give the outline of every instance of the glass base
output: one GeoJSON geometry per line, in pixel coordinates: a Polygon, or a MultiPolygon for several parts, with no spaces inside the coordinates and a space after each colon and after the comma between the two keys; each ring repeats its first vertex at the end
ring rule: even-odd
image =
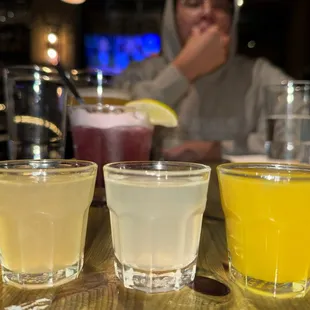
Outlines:
{"type": "Polygon", "coordinates": [[[310,283],[310,279],[302,280],[297,282],[277,283],[272,282],[268,282],[247,276],[244,275],[238,271],[230,264],[230,274],[233,281],[239,286],[243,289],[253,293],[262,295],[267,296],[279,298],[298,298],[303,297],[307,294],[309,287],[310,283]]]}
{"type": "Polygon", "coordinates": [[[176,291],[191,283],[194,280],[196,271],[196,260],[184,268],[173,270],[161,271],[159,272],[148,270],[147,271],[134,268],[130,266],[121,264],[116,257],[114,261],[115,272],[117,277],[121,280],[123,284],[126,288],[139,290],[148,293],[159,293],[163,292],[176,291]]]}
{"type": "Polygon", "coordinates": [[[83,266],[83,257],[81,260],[74,264],[64,269],[52,272],[36,273],[37,274],[27,273],[17,273],[6,268],[2,265],[2,279],[3,283],[22,289],[44,289],[59,286],[69,282],[78,278],[80,272],[83,266]]]}

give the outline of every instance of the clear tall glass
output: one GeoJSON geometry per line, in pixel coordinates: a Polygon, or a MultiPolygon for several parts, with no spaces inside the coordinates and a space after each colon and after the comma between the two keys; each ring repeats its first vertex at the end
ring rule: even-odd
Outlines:
{"type": "Polygon", "coordinates": [[[229,258],[230,275],[235,282],[244,289],[263,295],[271,296],[280,298],[304,296],[307,292],[310,284],[310,252],[309,245],[310,241],[309,226],[310,210],[309,206],[310,196],[310,166],[301,164],[292,165],[259,163],[237,163],[235,164],[225,164],[218,167],[218,172],[223,210],[225,215],[229,258]]]}
{"type": "Polygon", "coordinates": [[[66,130],[66,105],[67,91],[61,79],[54,68],[47,67],[35,66],[14,67],[10,67],[4,70],[6,100],[9,138],[9,159],[47,159],[64,158],[66,130]]]}
{"type": "Polygon", "coordinates": [[[115,253],[115,271],[117,276],[123,283],[125,287],[152,293],[166,292],[173,290],[178,290],[193,281],[196,269],[196,265],[203,213],[206,206],[207,194],[210,172],[210,168],[200,164],[171,162],[121,162],[109,164],[104,167],[104,172],[107,203],[110,213],[113,246],[115,253]]]}
{"type": "Polygon", "coordinates": [[[310,145],[310,81],[288,81],[278,85],[274,85],[266,87],[266,149],[268,157],[272,159],[276,159],[294,161],[298,162],[302,160],[304,151],[304,147],[310,145]]]}
{"type": "MultiPolygon", "coordinates": [[[[94,161],[100,167],[108,163],[119,161],[134,161],[149,160],[150,153],[152,142],[153,126],[150,124],[148,116],[145,112],[139,111],[133,108],[122,106],[96,105],[76,105],[69,107],[69,111],[71,126],[73,137],[75,158],[94,161]]],[[[100,168],[98,172],[97,183],[97,187],[103,187],[104,183],[103,180],[102,169],[100,168]]]]}
{"type": "Polygon", "coordinates": [[[61,285],[77,278],[83,265],[85,239],[89,208],[93,195],[97,168],[96,164],[84,161],[48,160],[23,160],[19,161],[6,161],[0,162],[0,245],[2,278],[3,282],[24,289],[39,289],[61,285]]]}

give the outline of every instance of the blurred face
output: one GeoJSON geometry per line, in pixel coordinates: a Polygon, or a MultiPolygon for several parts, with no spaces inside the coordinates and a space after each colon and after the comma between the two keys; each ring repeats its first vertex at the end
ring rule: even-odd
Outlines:
{"type": "Polygon", "coordinates": [[[183,45],[187,40],[191,33],[191,31],[194,26],[198,26],[203,31],[207,30],[211,25],[216,25],[220,31],[226,34],[229,34],[232,20],[230,13],[231,6],[229,0],[178,0],[176,6],[176,21],[178,29],[181,42],[183,45]]]}

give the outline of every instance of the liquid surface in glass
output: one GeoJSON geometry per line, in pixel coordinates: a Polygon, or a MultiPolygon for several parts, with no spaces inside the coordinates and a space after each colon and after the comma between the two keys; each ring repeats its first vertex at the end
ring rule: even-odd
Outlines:
{"type": "Polygon", "coordinates": [[[89,206],[93,196],[94,176],[84,176],[79,174],[71,175],[49,175],[46,179],[36,177],[34,172],[32,177],[22,177],[10,175],[0,175],[0,194],[1,198],[0,209],[0,249],[2,264],[5,268],[15,272],[32,274],[56,271],[72,265],[79,261],[83,255],[89,206]]]}
{"type": "MultiPolygon", "coordinates": [[[[309,227],[310,207],[309,209],[310,194],[309,187],[310,181],[299,180],[295,178],[309,177],[309,173],[304,173],[300,171],[278,171],[274,169],[269,174],[267,169],[256,170],[256,175],[264,175],[264,178],[250,178],[221,174],[222,203],[226,221],[228,246],[232,265],[239,272],[245,276],[272,283],[287,283],[303,281],[306,283],[310,276],[310,251],[308,245],[310,241],[309,227]]],[[[252,173],[254,169],[241,169],[245,174],[252,173]]]]}
{"type": "Polygon", "coordinates": [[[124,265],[142,270],[163,271],[181,269],[196,260],[201,230],[202,216],[206,205],[208,180],[204,180],[195,182],[185,178],[175,180],[161,179],[156,182],[145,179],[134,180],[125,177],[120,179],[112,178],[106,178],[106,194],[111,217],[112,237],[116,258],[124,265]]]}
{"type": "MultiPolygon", "coordinates": [[[[94,87],[90,87],[88,88],[80,88],[78,89],[79,93],[84,100],[85,104],[92,104],[117,105],[123,105],[127,103],[130,99],[130,97],[128,93],[121,90],[105,88],[104,86],[102,89],[102,95],[100,91],[98,94],[98,88],[94,87]]],[[[74,97],[72,96],[68,96],[68,105],[76,105],[78,104],[74,97]]]]}

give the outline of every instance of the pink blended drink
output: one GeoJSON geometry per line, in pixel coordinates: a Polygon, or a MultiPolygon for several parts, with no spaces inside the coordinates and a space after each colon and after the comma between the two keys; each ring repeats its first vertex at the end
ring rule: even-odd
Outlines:
{"type": "Polygon", "coordinates": [[[152,142],[153,127],[149,122],[147,115],[140,111],[130,108],[119,106],[79,105],[81,106],[74,106],[70,108],[70,117],[73,137],[75,157],[81,159],[92,161],[98,163],[97,187],[103,187],[104,185],[102,169],[103,165],[113,162],[124,161],[144,161],[149,159],[152,142]]]}

